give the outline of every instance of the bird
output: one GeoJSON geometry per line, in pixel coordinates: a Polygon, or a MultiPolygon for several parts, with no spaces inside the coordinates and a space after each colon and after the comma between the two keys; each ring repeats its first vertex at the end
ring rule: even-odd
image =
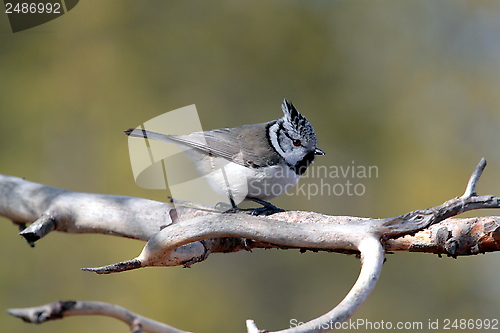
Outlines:
{"type": "Polygon", "coordinates": [[[318,148],[316,134],[310,122],[285,98],[282,104],[283,117],[267,122],[240,126],[232,128],[222,128],[197,132],[186,135],[171,135],[154,132],[139,128],[123,131],[128,136],[154,140],[174,144],[183,149],[189,159],[195,163],[196,168],[208,181],[213,190],[226,196],[229,200],[233,209],[238,209],[237,204],[246,199],[256,202],[262,205],[264,209],[279,209],[267,201],[281,195],[295,186],[317,155],[325,155],[324,151],[318,148]]]}

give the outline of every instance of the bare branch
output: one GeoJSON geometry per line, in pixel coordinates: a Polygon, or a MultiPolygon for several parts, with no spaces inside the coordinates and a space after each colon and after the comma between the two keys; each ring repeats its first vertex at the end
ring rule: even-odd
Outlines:
{"type": "MultiPolygon", "coordinates": [[[[52,230],[77,233],[86,232],[96,232],[140,239],[148,241],[140,255],[132,260],[98,268],[87,269],[103,274],[150,266],[188,266],[206,259],[210,253],[237,251],[254,247],[296,248],[355,253],[360,252],[363,263],[358,280],[342,302],[329,312],[305,324],[278,332],[285,333],[309,333],[324,332],[350,317],[368,296],[373,289],[379,276],[384,258],[384,248],[389,251],[421,251],[454,256],[475,254],[498,250],[500,246],[500,217],[465,219],[447,219],[470,210],[488,208],[500,208],[500,198],[492,196],[477,196],[476,191],[477,183],[486,165],[484,158],[476,168],[469,181],[464,195],[449,200],[440,205],[390,218],[377,219],[343,216],[330,216],[312,212],[285,211],[268,216],[252,216],[240,213],[235,214],[221,213],[187,204],[173,205],[135,198],[69,192],[25,181],[14,177],[0,176],[0,214],[10,218],[22,227],[25,223],[36,222],[21,232],[28,240],[34,241],[52,230]]],[[[49,312],[23,312],[16,308],[9,313],[28,319],[35,313],[37,317],[57,317],[49,312]]],[[[135,331],[146,330],[145,321],[136,315],[129,324],[135,331]]],[[[248,333],[259,332],[254,321],[247,321],[248,333]]],[[[67,316],[75,307],[67,305],[72,309],[64,312],[67,316]]],[[[108,305],[104,311],[112,312],[108,305]]],[[[128,310],[118,307],[121,313],[128,310]]],[[[80,309],[77,314],[86,314],[80,309]]]]}
{"type": "Polygon", "coordinates": [[[466,198],[474,196],[477,196],[476,189],[479,179],[487,164],[487,163],[484,157],[481,160],[476,167],[469,180],[465,191],[461,198],[466,198]]]}
{"type": "MultiPolygon", "coordinates": [[[[371,235],[381,237],[383,241],[415,233],[432,225],[468,210],[484,208],[499,208],[500,199],[492,196],[469,196],[451,199],[441,205],[386,219],[372,219],[343,216],[331,216],[310,212],[285,212],[259,217],[242,214],[223,214],[188,204],[176,203],[175,210],[172,204],[136,198],[70,192],[33,183],[14,177],[0,176],[0,199],[0,214],[10,218],[21,224],[37,221],[21,232],[31,243],[51,230],[76,233],[93,232],[149,240],[141,254],[137,258],[117,264],[89,270],[104,273],[116,272],[148,266],[170,266],[179,265],[188,266],[206,259],[212,252],[231,252],[258,247],[299,248],[352,253],[358,251],[354,245],[362,238],[371,235]]],[[[474,172],[468,187],[474,189],[485,165],[483,159],[474,172]]],[[[450,251],[451,256],[465,251],[450,251]]]]}
{"type": "Polygon", "coordinates": [[[262,333],[262,331],[260,331],[253,320],[249,319],[247,321],[246,319],[247,333],[262,333]]]}
{"type": "Polygon", "coordinates": [[[26,308],[8,309],[8,314],[19,318],[28,323],[40,324],[51,320],[60,319],[70,316],[78,316],[99,315],[112,317],[124,322],[129,326],[132,332],[137,333],[141,332],[162,333],[189,333],[189,332],[177,329],[168,325],[136,314],[122,307],[108,303],[92,301],[59,301],[36,307],[26,308]]]}
{"type": "Polygon", "coordinates": [[[51,213],[46,211],[34,222],[29,227],[22,230],[19,234],[24,237],[29,244],[33,246],[35,242],[46,235],[50,232],[54,230],[56,225],[55,222],[56,220],[55,213],[51,213]]]}
{"type": "MultiPolygon", "coordinates": [[[[276,332],[283,333],[314,333],[325,332],[335,327],[335,323],[342,322],[349,318],[363,303],[374,288],[379,277],[384,260],[384,250],[379,240],[375,237],[369,237],[361,240],[357,246],[361,253],[362,265],[360,274],[355,284],[342,302],[329,312],[300,326],[276,332]]],[[[173,333],[185,332],[163,324],[137,315],[121,307],[101,302],[70,302],[57,302],[33,308],[13,309],[8,310],[8,313],[31,323],[42,323],[49,320],[58,319],[72,315],[103,315],[116,318],[125,322],[131,327],[141,327],[144,332],[173,333]]],[[[260,332],[254,322],[249,320],[247,324],[248,333],[260,332]]]]}
{"type": "Polygon", "coordinates": [[[0,215],[10,219],[18,224],[32,223],[29,227],[23,230],[22,235],[35,238],[44,236],[50,230],[72,233],[99,233],[143,240],[147,240],[163,227],[171,223],[170,212],[174,205],[145,199],[129,197],[73,192],[47,186],[27,181],[16,177],[0,175],[0,215]],[[51,227],[45,228],[47,220],[43,215],[50,216],[55,229],[51,227]]]}
{"type": "Polygon", "coordinates": [[[335,324],[343,322],[351,317],[367,298],[377,283],[383,264],[385,258],[384,254],[385,252],[381,245],[380,241],[375,237],[367,237],[359,243],[358,248],[361,253],[362,267],[358,278],[356,282],[344,299],[333,309],[329,312],[317,318],[296,327],[291,328],[274,332],[275,333],[317,333],[330,331],[335,328],[335,324]]]}
{"type": "MultiPolygon", "coordinates": [[[[275,244],[281,247],[292,248],[305,248],[323,250],[334,250],[356,252],[360,240],[370,236],[381,238],[385,240],[415,233],[450,217],[470,210],[482,208],[500,208],[500,198],[491,196],[473,196],[465,198],[455,198],[447,201],[441,205],[423,210],[414,211],[404,215],[386,219],[374,219],[339,216],[332,216],[311,212],[288,211],[274,214],[272,216],[260,217],[243,214],[226,214],[214,213],[175,223],[161,230],[150,239],[139,256],[131,260],[107,266],[84,269],[101,274],[105,274],[143,267],[154,266],[169,266],[178,265],[177,255],[172,251],[177,251],[180,246],[188,246],[194,242],[223,237],[241,237],[264,243],[275,244]]],[[[206,251],[182,263],[186,266],[206,259],[211,252],[210,247],[205,247],[206,251]]],[[[185,253],[184,258],[188,258],[189,254],[185,253]]]]}
{"type": "MultiPolygon", "coordinates": [[[[345,250],[357,251],[357,244],[365,237],[372,234],[373,227],[369,219],[354,219],[347,224],[348,219],[309,212],[288,211],[271,215],[274,218],[253,216],[245,214],[212,214],[178,222],[160,231],[150,239],[139,256],[133,260],[140,261],[141,267],[156,266],[172,266],[177,264],[176,255],[172,252],[180,246],[190,244],[199,240],[224,237],[240,237],[289,247],[298,248],[332,249],[339,248],[345,250]]],[[[85,269],[101,273],[113,273],[112,265],[99,268],[85,269]]],[[[129,265],[130,269],[137,268],[137,265],[129,265]]],[[[115,266],[122,271],[125,266],[115,266]]]]}
{"type": "Polygon", "coordinates": [[[392,218],[384,219],[383,225],[388,229],[384,233],[384,238],[395,238],[403,236],[407,234],[413,234],[418,231],[440,222],[446,219],[472,210],[490,208],[500,208],[500,197],[488,196],[472,196],[464,198],[460,197],[451,199],[438,206],[428,208],[424,210],[418,210],[392,218]]]}
{"type": "Polygon", "coordinates": [[[440,255],[446,255],[454,257],[460,256],[473,255],[500,250],[500,216],[491,216],[489,217],[479,217],[463,219],[447,219],[441,222],[419,232],[414,235],[408,235],[395,239],[390,239],[385,241],[385,246],[387,251],[403,251],[432,253],[440,255]]]}

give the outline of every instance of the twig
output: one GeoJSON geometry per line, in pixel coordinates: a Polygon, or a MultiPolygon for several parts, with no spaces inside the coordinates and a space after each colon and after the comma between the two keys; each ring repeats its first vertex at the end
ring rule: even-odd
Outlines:
{"type": "Polygon", "coordinates": [[[473,196],[477,196],[476,189],[479,179],[487,164],[485,158],[482,158],[478,165],[476,167],[469,180],[465,191],[461,198],[468,198],[473,196]]]}
{"type": "Polygon", "coordinates": [[[262,331],[260,331],[253,320],[249,319],[247,321],[246,319],[247,333],[262,333],[262,331]]]}
{"type": "Polygon", "coordinates": [[[55,213],[53,212],[46,211],[34,222],[29,227],[22,230],[19,234],[24,237],[29,244],[33,247],[35,242],[46,235],[51,231],[55,230],[56,226],[56,220],[55,213]]]}
{"type": "MultiPolygon", "coordinates": [[[[241,237],[268,244],[275,244],[282,248],[300,248],[349,252],[358,251],[357,245],[361,239],[370,236],[380,237],[384,241],[410,234],[414,234],[423,229],[440,222],[452,216],[471,210],[483,208],[500,208],[500,198],[491,196],[474,196],[465,198],[454,198],[438,206],[387,219],[369,219],[331,216],[310,212],[289,211],[275,214],[270,217],[259,217],[241,214],[211,214],[175,223],[155,234],[148,242],[139,256],[131,260],[107,266],[83,269],[101,274],[105,274],[150,266],[173,266],[179,264],[178,255],[172,251],[178,251],[180,246],[188,246],[194,242],[223,237],[241,237]]],[[[205,260],[212,251],[208,246],[205,251],[200,252],[201,248],[191,257],[184,252],[182,264],[186,266],[205,260]]],[[[451,256],[459,251],[450,251],[451,256]]]]}
{"type": "Polygon", "coordinates": [[[124,322],[130,327],[132,332],[140,332],[163,333],[189,333],[189,332],[177,329],[168,325],[139,315],[119,306],[103,302],[89,301],[58,301],[37,307],[27,308],[8,309],[8,314],[19,318],[28,323],[40,324],[51,320],[60,319],[70,316],[78,316],[99,315],[112,317],[124,322]]]}
{"type": "Polygon", "coordinates": [[[446,219],[465,212],[472,210],[488,208],[500,208],[500,197],[496,197],[491,195],[479,196],[475,193],[475,189],[484,169],[487,161],[483,158],[476,167],[469,180],[465,193],[460,197],[451,199],[438,206],[428,208],[424,210],[418,210],[392,218],[383,219],[384,225],[391,230],[384,232],[384,239],[401,237],[407,234],[413,234],[418,231],[440,222],[446,219]]]}

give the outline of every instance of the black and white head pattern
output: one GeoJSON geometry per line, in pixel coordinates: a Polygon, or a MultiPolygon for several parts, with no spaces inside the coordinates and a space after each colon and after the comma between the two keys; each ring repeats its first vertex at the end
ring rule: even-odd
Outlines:
{"type": "Polygon", "coordinates": [[[268,130],[270,142],[275,151],[283,157],[290,168],[298,175],[302,175],[314,159],[315,155],[321,155],[325,154],[321,150],[317,148],[317,139],[313,127],[306,118],[297,111],[293,104],[284,99],[282,106],[284,116],[271,125],[268,130]]]}

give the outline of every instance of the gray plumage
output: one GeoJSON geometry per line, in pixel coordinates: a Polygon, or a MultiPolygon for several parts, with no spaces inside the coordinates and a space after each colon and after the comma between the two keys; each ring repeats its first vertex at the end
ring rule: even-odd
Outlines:
{"type": "MultiPolygon", "coordinates": [[[[215,156],[223,157],[229,161],[248,167],[260,167],[277,164],[283,159],[267,144],[266,131],[267,126],[276,121],[252,125],[245,125],[233,128],[224,128],[192,133],[188,135],[168,135],[147,131],[146,136],[150,139],[181,145],[187,148],[196,149],[205,154],[211,154],[215,156]]],[[[144,137],[143,131],[137,130],[130,134],[131,136],[144,137]]]]}
{"type": "Polygon", "coordinates": [[[285,99],[282,108],[284,114],[282,118],[268,122],[231,128],[224,128],[192,133],[188,135],[169,135],[138,129],[130,129],[125,132],[128,136],[146,138],[175,144],[181,147],[195,164],[202,175],[206,176],[214,189],[227,195],[232,199],[238,198],[238,202],[245,198],[267,200],[282,194],[289,188],[294,186],[313,160],[315,155],[321,155],[325,154],[317,147],[316,135],[313,128],[306,118],[299,113],[292,104],[285,99]],[[263,189],[272,185],[279,188],[272,193],[263,193],[263,189]],[[221,174],[216,172],[222,168],[227,170],[221,174]]]}

